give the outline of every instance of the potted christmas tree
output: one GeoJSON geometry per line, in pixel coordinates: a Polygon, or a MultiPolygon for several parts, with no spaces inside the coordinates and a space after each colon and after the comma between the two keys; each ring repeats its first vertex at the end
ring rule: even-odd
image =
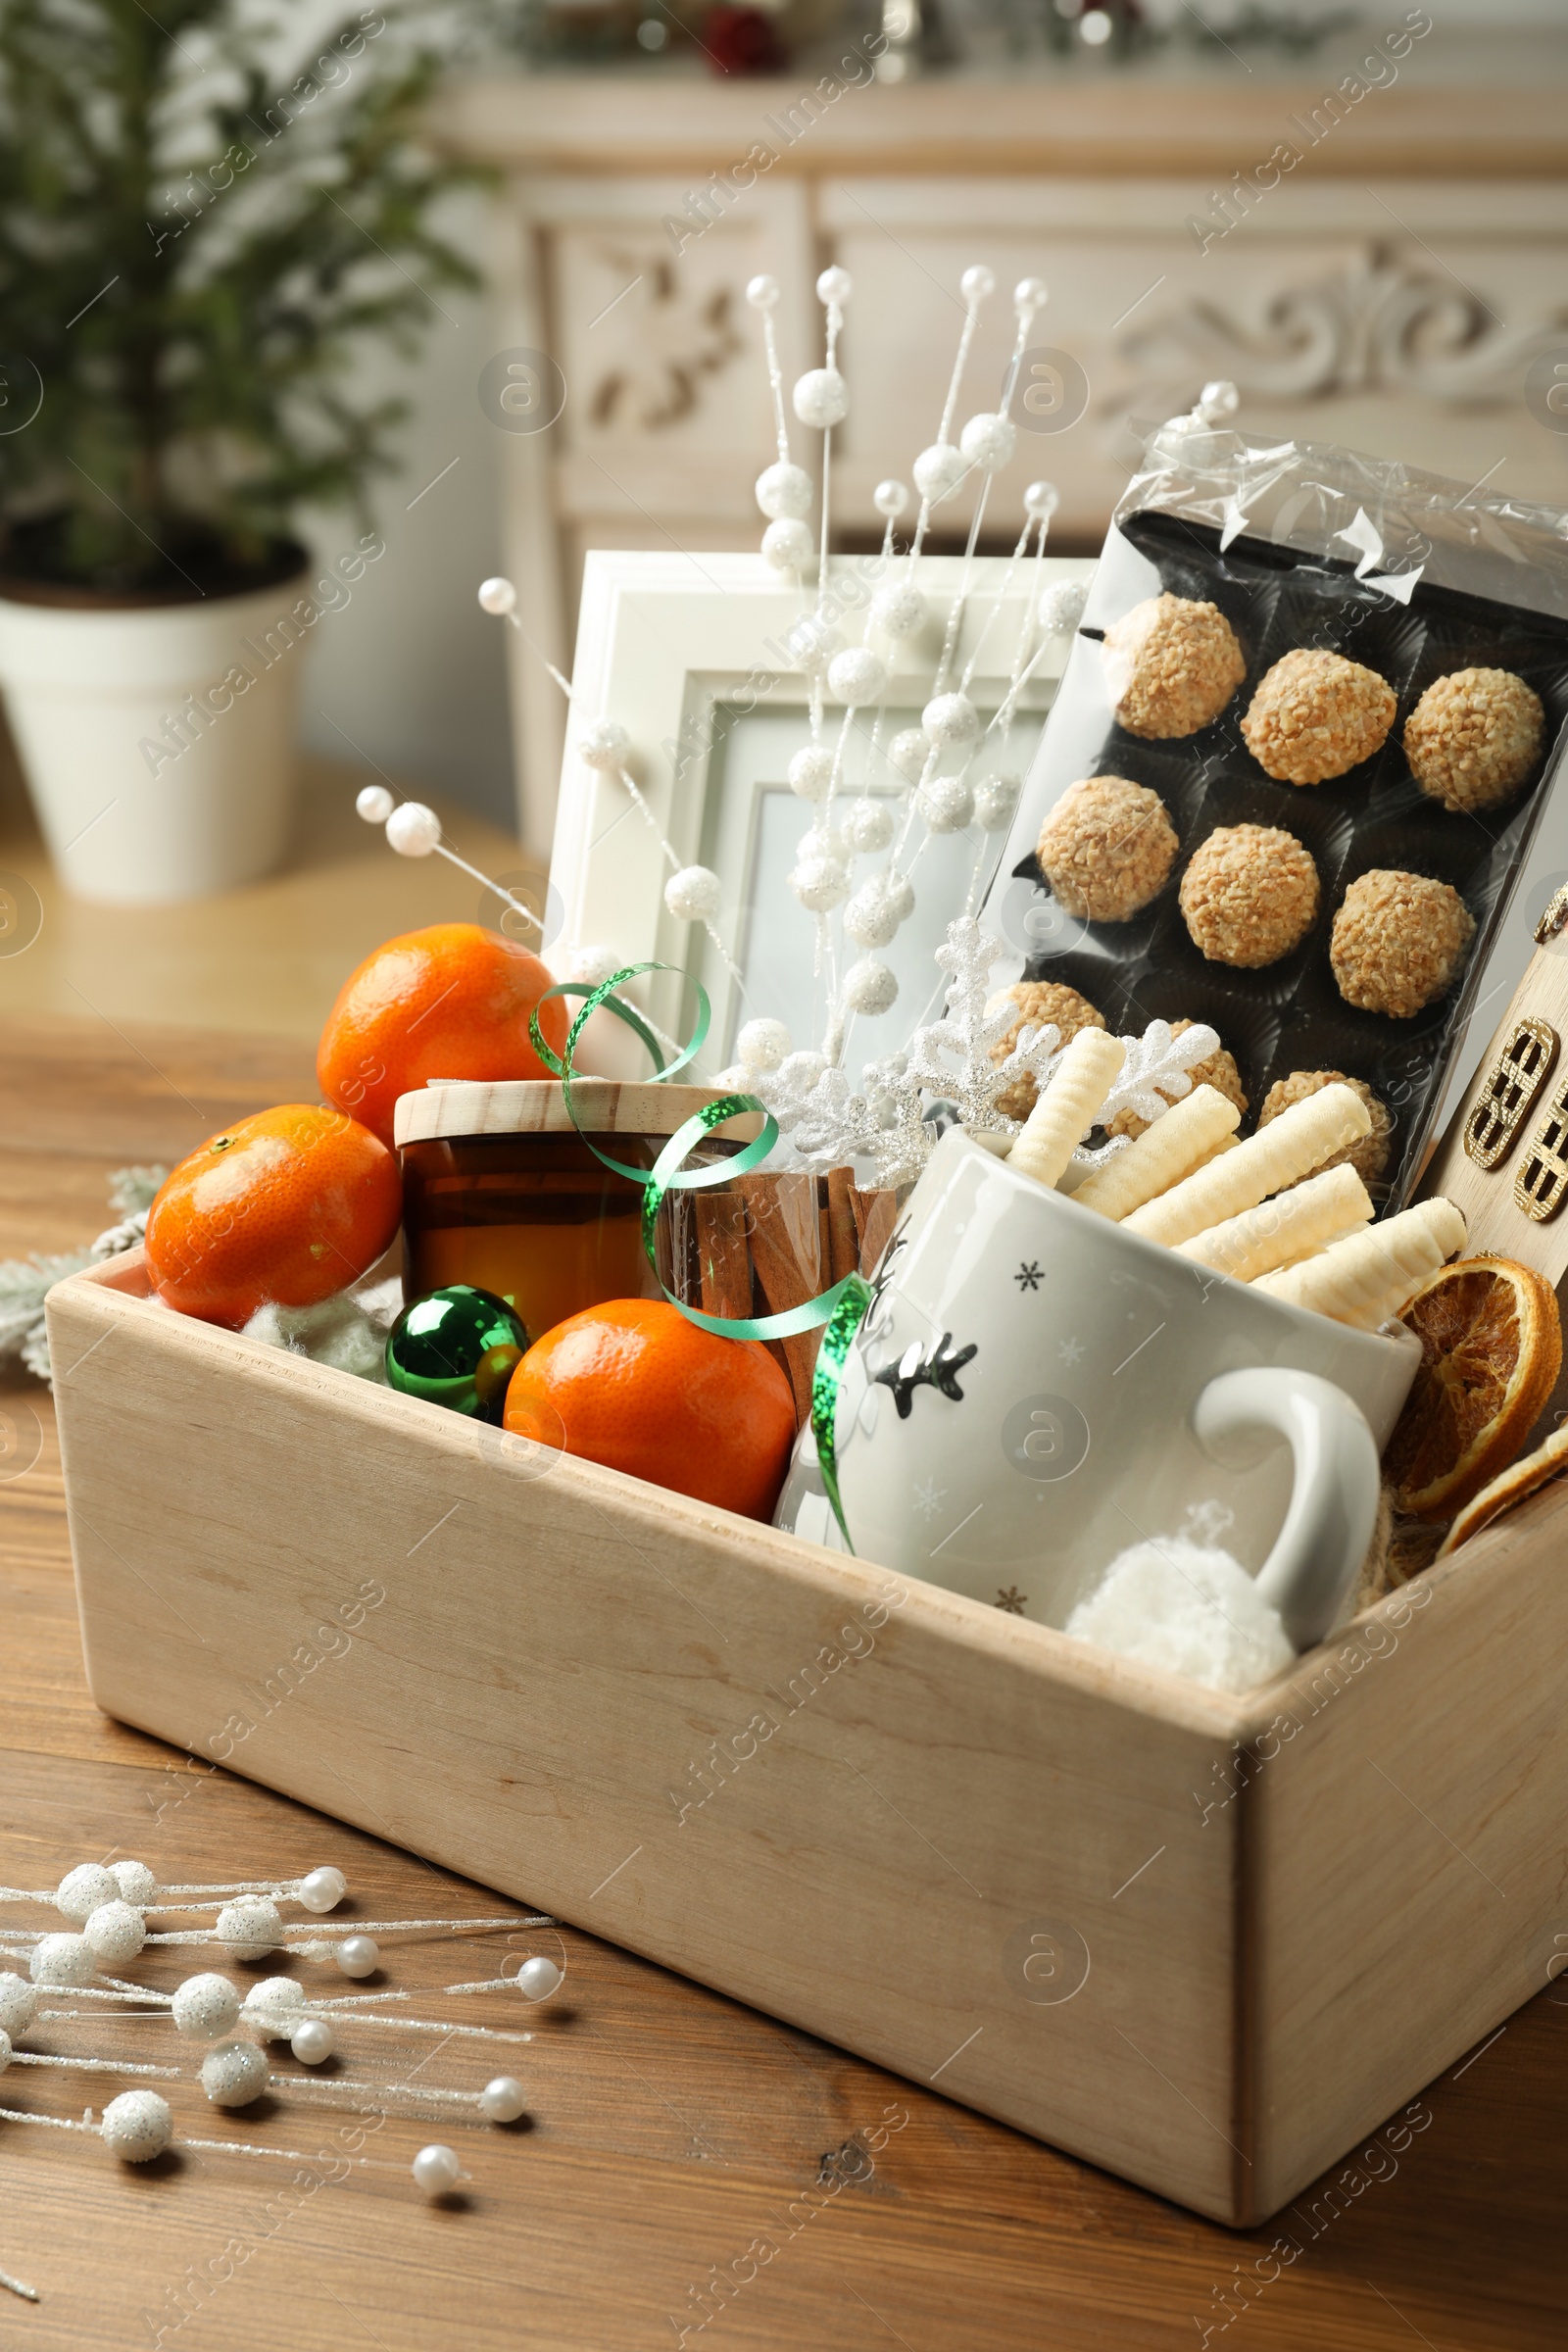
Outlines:
{"type": "Polygon", "coordinates": [[[293,60],[243,0],[6,0],[0,6],[0,686],[52,856],[69,887],[91,898],[157,902],[228,887],[271,869],[287,844],[301,644],[384,550],[364,503],[404,404],[356,394],[346,376],[358,345],[378,335],[411,352],[442,286],[473,282],[471,268],[431,226],[432,204],[460,174],[417,149],[414,134],[439,62],[386,11],[368,7],[293,60]],[[342,546],[315,564],[290,527],[301,508],[349,507],[342,546]]]}

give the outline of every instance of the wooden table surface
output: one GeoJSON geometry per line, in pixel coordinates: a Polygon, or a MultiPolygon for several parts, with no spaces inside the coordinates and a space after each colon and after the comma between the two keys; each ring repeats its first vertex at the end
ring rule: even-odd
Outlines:
{"type": "MultiPolygon", "coordinates": [[[[1395,2164],[1386,2150],[1356,2176],[1347,2211],[1311,2234],[1305,2197],[1270,2228],[1234,2234],[568,1928],[400,1944],[388,1981],[421,1990],[420,2013],[534,2032],[532,2045],[503,2055],[528,2090],[527,2126],[470,2131],[396,2120],[367,2144],[400,2166],[431,2135],[455,2140],[473,2178],[460,2197],[432,2206],[395,2170],[324,2181],[280,2161],[172,2154],[135,2171],[83,2136],[0,2123],[0,2267],[38,2288],[36,2306],[0,2292],[0,2346],[66,2352],[177,2344],[180,2352],[250,2352],[284,2341],[299,2352],[488,2352],[492,2346],[630,2352],[686,2344],[838,2352],[1131,2352],[1224,2342],[1250,2352],[1509,2351],[1562,2345],[1568,2179],[1568,1991],[1548,1990],[1424,2094],[1427,2124],[1395,2164]],[[433,1987],[495,1974],[505,1951],[565,1951],[566,1984],[537,2011],[513,1993],[443,2003],[433,1987]],[[794,2201],[794,2233],[747,2278],[747,2251],[794,2201]],[[694,2300],[716,2268],[733,2280],[728,2299],[694,2300]],[[1300,2245],[1287,2264],[1266,2259],[1282,2228],[1300,2245]]],[[[100,1716],[81,1679],[57,1447],[47,1393],[13,1384],[0,1399],[20,1443],[0,1468],[0,1882],[41,1887],[80,1860],[138,1855],[167,1883],[296,1874],[327,1860],[345,1868],[361,1917],[515,1917],[513,1905],[100,1716]]],[[[314,1089],[306,1050],[258,1038],[24,1017],[0,1034],[0,1256],[72,1246],[106,1224],[104,1176],[124,1161],[175,1158],[233,1114],[314,1089]]],[[[329,2128],[294,2099],[228,2116],[175,2085],[175,2132],[317,2151],[329,2128]]],[[[115,2080],[12,2068],[0,2105],[70,2117],[122,2087],[115,2080]]],[[[193,2059],[158,2028],[60,2026],[47,2045],[193,2059]]],[[[437,2045],[345,2031],[356,2068],[392,2081],[437,2045]]],[[[424,2080],[474,2086],[497,2066],[476,2043],[444,2045],[424,2080]]],[[[135,1972],[167,1987],[193,1964],[161,1959],[135,1972]]]]}

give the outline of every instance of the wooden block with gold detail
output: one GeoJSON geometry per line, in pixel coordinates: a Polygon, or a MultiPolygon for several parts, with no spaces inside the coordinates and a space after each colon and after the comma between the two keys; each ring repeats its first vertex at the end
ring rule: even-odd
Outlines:
{"type": "Polygon", "coordinates": [[[1550,1024],[1533,1015],[1523,1015],[1499,1032],[1484,1075],[1481,1091],[1474,1099],[1463,1128],[1464,1151],[1477,1167],[1491,1171],[1513,1150],[1556,1062],[1560,1042],[1550,1024]]]}
{"type": "Polygon", "coordinates": [[[1465,1097],[1423,1175],[1417,1197],[1447,1197],[1465,1213],[1471,1250],[1495,1251],[1516,1258],[1557,1284],[1568,1272],[1568,1061],[1561,1049],[1568,1030],[1568,902],[1567,890],[1552,901],[1537,928],[1538,948],[1465,1097]]]}

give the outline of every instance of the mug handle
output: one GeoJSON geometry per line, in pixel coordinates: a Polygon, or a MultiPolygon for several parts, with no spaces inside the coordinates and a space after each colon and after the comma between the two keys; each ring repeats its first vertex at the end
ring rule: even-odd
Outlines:
{"type": "Polygon", "coordinates": [[[1294,1485],[1287,1516],[1271,1552],[1254,1579],[1259,1592],[1279,1610],[1287,1634],[1299,1653],[1322,1640],[1333,1625],[1370,1544],[1380,1501],[1379,1454],[1363,1412],[1345,1392],[1319,1376],[1290,1367],[1259,1367],[1228,1372],[1207,1383],[1194,1409],[1194,1432],[1207,1451],[1223,1439],[1248,1430],[1270,1429],[1289,1440],[1294,1459],[1294,1485]]]}

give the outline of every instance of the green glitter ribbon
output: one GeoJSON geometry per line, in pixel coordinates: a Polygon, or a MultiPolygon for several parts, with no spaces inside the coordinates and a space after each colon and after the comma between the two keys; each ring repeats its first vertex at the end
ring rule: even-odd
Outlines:
{"type": "Polygon", "coordinates": [[[588,1020],[602,1006],[616,1015],[641,1038],[655,1062],[655,1082],[666,1082],[695,1059],[710,1032],[712,1008],[705,989],[693,980],[700,1009],[692,1037],[667,1062],[650,1026],[613,992],[633,977],[676,967],[652,961],[621,968],[602,983],[560,982],[544,993],[530,1017],[530,1040],[543,1064],[562,1081],[565,1106],[578,1135],[605,1166],[642,1188],[642,1239],[646,1256],[664,1298],[696,1326],[724,1339],[764,1341],[783,1339],[825,1325],[812,1382],[810,1422],[824,1486],[847,1550],[855,1554],[841,1503],[837,1472],[836,1412],[849,1348],[871,1300],[870,1285],[856,1271],[798,1307],[761,1317],[711,1317],[670,1292],[658,1271],[656,1241],[659,1213],[669,1192],[718,1186],[758,1167],[778,1141],[778,1124],[757,1097],[732,1093],[705,1105],[670,1136],[651,1170],[630,1166],[601,1149],[579,1118],[573,1095],[582,1075],[574,1070],[575,1046],[588,1020]],[[763,1124],[758,1137],[727,1157],[690,1170],[681,1165],[692,1149],[716,1127],[739,1115],[760,1113],[763,1124]],[[568,996],[583,999],[568,1031],[564,1055],[557,1055],[542,1034],[537,1013],[546,1002],[568,996]]]}
{"type": "Polygon", "coordinates": [[[854,1271],[814,1305],[833,1301],[813,1373],[811,1396],[811,1428],[823,1484],[847,1551],[853,1556],[855,1549],[848,1529],[839,1490],[836,1445],[836,1416],[841,1384],[850,1347],[871,1302],[872,1289],[861,1274],[854,1271]]]}

